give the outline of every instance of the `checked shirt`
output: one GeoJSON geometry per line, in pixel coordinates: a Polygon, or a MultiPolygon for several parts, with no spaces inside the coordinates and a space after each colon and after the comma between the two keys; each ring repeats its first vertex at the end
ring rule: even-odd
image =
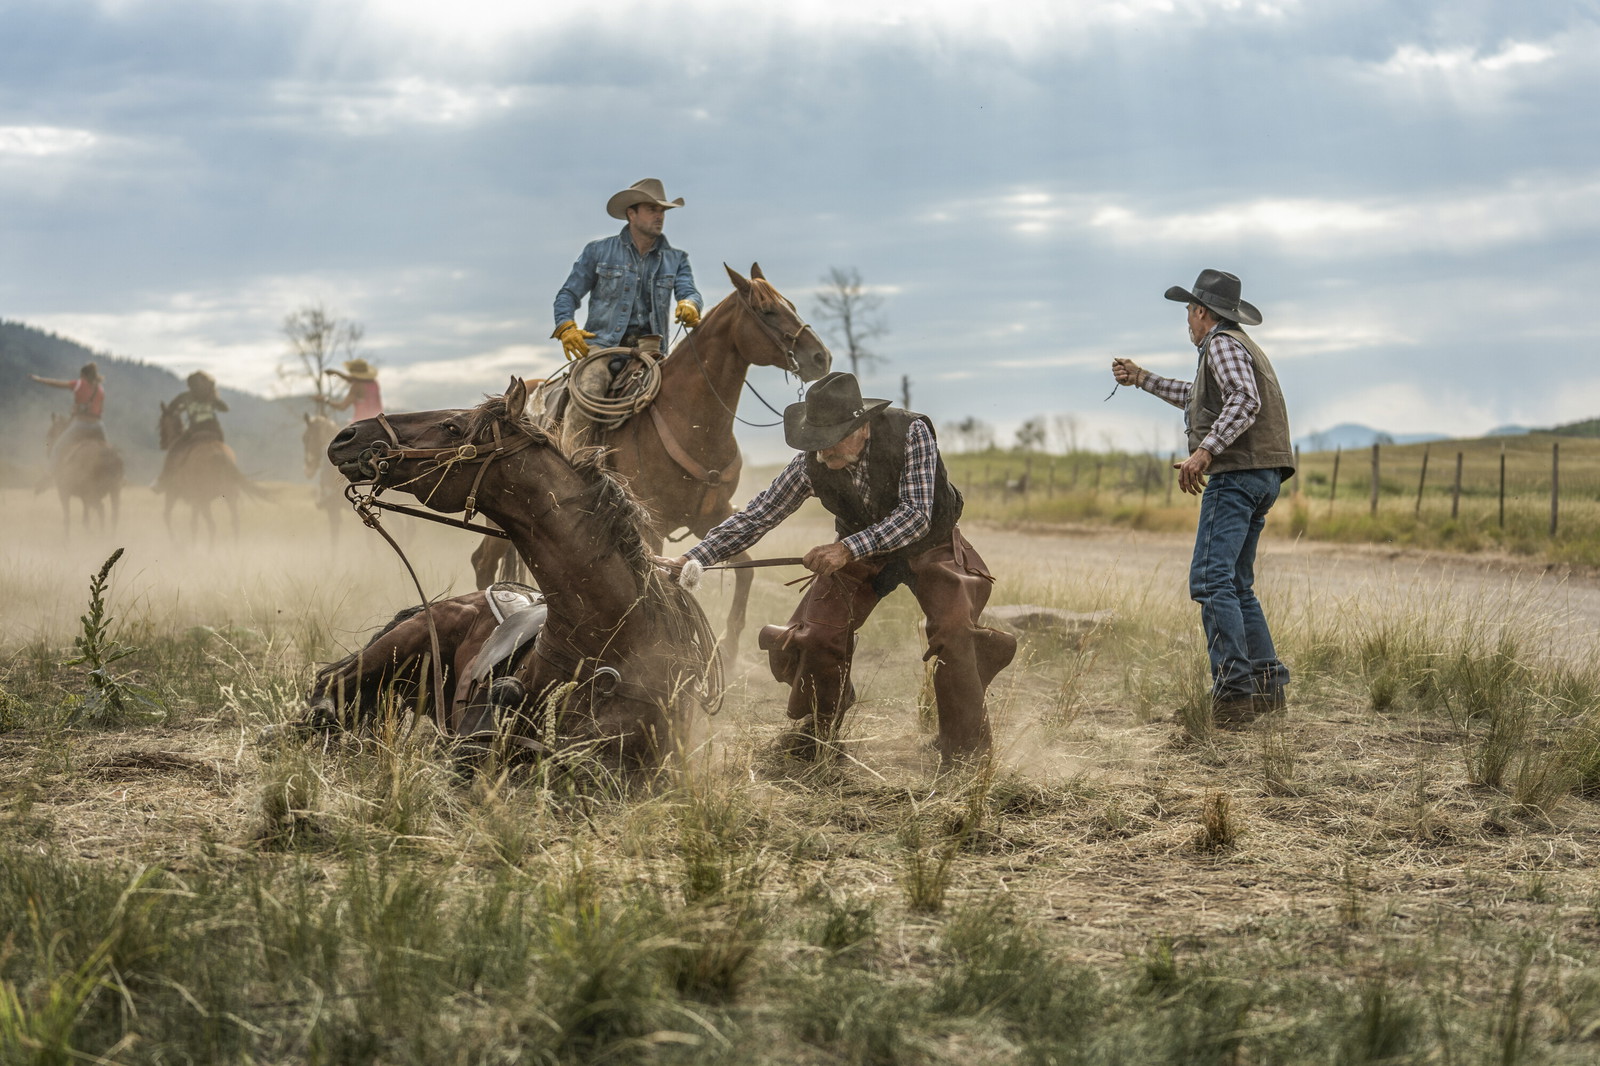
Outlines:
{"type": "MultiPolygon", "coordinates": [[[[1222,409],[1200,446],[1213,455],[1221,453],[1253,424],[1261,403],[1255,380],[1253,361],[1245,347],[1233,338],[1219,333],[1221,324],[1211,330],[1197,347],[1207,358],[1212,372],[1219,384],[1224,400],[1222,409]]],[[[1192,383],[1149,373],[1140,388],[1179,408],[1187,408],[1192,390],[1192,383]]]]}
{"type": "MultiPolygon", "coordinates": [[[[856,559],[883,554],[913,543],[926,534],[931,524],[938,452],[926,423],[914,421],[906,437],[906,458],[900,482],[897,508],[877,523],[842,540],[856,559]]],[[[804,501],[815,494],[806,470],[807,453],[798,454],[768,487],[754,497],[745,509],[723,521],[685,555],[707,567],[744,551],[797,510],[804,501]]],[[[859,461],[849,467],[852,483],[864,501],[867,497],[867,464],[865,451],[859,461]]]]}

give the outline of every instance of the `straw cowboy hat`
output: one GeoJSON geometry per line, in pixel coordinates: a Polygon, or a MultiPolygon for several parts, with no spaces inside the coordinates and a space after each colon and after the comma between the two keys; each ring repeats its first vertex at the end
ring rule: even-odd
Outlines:
{"type": "Polygon", "coordinates": [[[342,371],[337,369],[331,368],[326,369],[323,373],[337,376],[347,381],[367,381],[376,380],[378,373],[367,361],[361,358],[355,358],[344,362],[342,371]]]}
{"type": "Polygon", "coordinates": [[[785,438],[789,446],[799,451],[819,451],[835,445],[868,421],[877,412],[890,405],[890,399],[862,399],[857,379],[851,373],[831,372],[811,385],[804,400],[786,407],[784,413],[785,438]]]}
{"type": "Polygon", "coordinates": [[[606,210],[609,215],[615,219],[627,221],[627,208],[643,203],[655,203],[665,209],[685,206],[682,196],[672,201],[666,201],[663,183],[657,178],[646,178],[615,194],[608,201],[606,210]]]}
{"type": "Polygon", "coordinates": [[[1240,299],[1241,287],[1240,279],[1233,274],[1212,269],[1205,269],[1200,272],[1191,292],[1178,286],[1169,287],[1164,294],[1166,299],[1186,303],[1197,303],[1224,319],[1234,321],[1244,325],[1259,325],[1262,320],[1259,310],[1251,304],[1240,299]]]}

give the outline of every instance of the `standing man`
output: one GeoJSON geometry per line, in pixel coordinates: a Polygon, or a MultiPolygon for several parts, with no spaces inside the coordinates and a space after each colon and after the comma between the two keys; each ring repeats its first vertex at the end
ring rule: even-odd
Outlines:
{"type": "Polygon", "coordinates": [[[910,587],[926,617],[927,659],[937,658],[934,680],[939,726],[938,747],[945,761],[986,752],[992,741],[984,700],[988,684],[1014,657],[1017,642],[1010,635],[977,624],[994,579],[957,526],[964,500],[948,479],[928,417],[876,399],[863,400],[855,376],[834,371],[812,384],[803,402],[789,405],[784,412],[785,440],[801,453],[746,508],[715,527],[687,555],[663,562],[682,571],[680,582],[692,589],[701,569],[744,551],[814,495],[834,517],[839,540],[810,549],[803,562],[816,576],[786,626],[764,626],[759,636],[775,678],[791,686],[787,716],[803,723],[790,752],[807,759],[836,735],[843,714],[856,700],[850,674],[856,633],[879,601],[903,583],[910,587]]]}
{"type": "Polygon", "coordinates": [[[685,205],[681,197],[669,202],[659,179],[646,178],[609,198],[606,213],[627,223],[619,234],[591,242],[584,249],[554,301],[555,329],[551,336],[560,340],[568,360],[588,355],[590,338],[600,347],[635,347],[643,336],[667,337],[669,309],[675,305],[674,318],[691,329],[698,324],[704,300],[696,290],[687,254],[671,246],[663,235],[665,210],[685,205]],[[591,293],[586,329],[576,325],[578,305],[591,293]]]}
{"type": "Polygon", "coordinates": [[[1173,285],[1164,298],[1187,304],[1188,339],[1198,348],[1199,362],[1193,383],[1153,375],[1128,359],[1114,359],[1112,369],[1117,383],[1134,385],[1184,410],[1189,456],[1178,467],[1180,488],[1188,494],[1203,494],[1190,577],[1190,597],[1200,604],[1213,679],[1212,714],[1217,725],[1239,725],[1284,706],[1289,670],[1278,658],[1264,613],[1253,590],[1255,553],[1267,514],[1278,497],[1281,482],[1294,474],[1295,463],[1286,408],[1273,367],[1259,346],[1239,327],[1261,324],[1260,311],[1240,298],[1241,280],[1233,274],[1210,269],[1201,271],[1192,292],[1173,285]]]}

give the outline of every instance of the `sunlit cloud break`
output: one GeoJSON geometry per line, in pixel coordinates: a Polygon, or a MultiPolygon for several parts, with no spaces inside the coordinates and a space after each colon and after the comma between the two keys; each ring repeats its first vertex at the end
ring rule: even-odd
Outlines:
{"type": "Polygon", "coordinates": [[[11,155],[34,157],[44,157],[70,154],[86,150],[94,146],[99,140],[97,135],[87,130],[47,126],[0,126],[0,156],[11,155]]]}

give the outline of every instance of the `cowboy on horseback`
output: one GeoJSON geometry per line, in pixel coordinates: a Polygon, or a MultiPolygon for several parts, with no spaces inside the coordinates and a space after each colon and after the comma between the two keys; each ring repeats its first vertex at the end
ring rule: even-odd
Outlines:
{"type": "Polygon", "coordinates": [[[177,411],[184,421],[184,429],[168,449],[162,471],[154,486],[157,491],[163,491],[170,482],[171,472],[179,467],[184,457],[195,445],[205,441],[222,441],[224,437],[217,413],[229,411],[228,405],[218,396],[215,379],[205,371],[195,371],[186,378],[187,389],[174,398],[167,409],[177,411]]]}
{"type": "Polygon", "coordinates": [[[812,385],[803,401],[786,407],[783,423],[788,444],[801,452],[744,510],[718,524],[686,555],[662,561],[688,588],[698,580],[697,571],[745,550],[815,495],[834,517],[839,540],[812,548],[802,561],[816,576],[786,626],[764,626],[759,636],[775,678],[790,685],[788,716],[805,724],[791,739],[790,752],[808,758],[836,735],[841,718],[857,697],[850,676],[856,634],[878,602],[902,584],[910,587],[926,617],[927,659],[937,658],[934,683],[939,723],[938,747],[945,760],[983,753],[992,744],[984,691],[1014,656],[1017,642],[1010,635],[977,624],[994,579],[958,526],[964,499],[948,478],[928,416],[890,406],[890,400],[863,399],[855,376],[834,371],[812,385]]]}
{"type": "Polygon", "coordinates": [[[666,210],[685,205],[681,197],[668,202],[661,181],[648,177],[610,197],[606,213],[627,223],[620,233],[588,243],[555,298],[553,338],[560,340],[569,361],[589,354],[591,339],[601,348],[637,347],[645,336],[667,337],[669,305],[676,320],[691,329],[699,323],[703,300],[695,285],[687,254],[669,244],[662,232],[666,210]],[[586,329],[576,325],[577,307],[586,296],[590,297],[586,329]]]}
{"type": "Polygon", "coordinates": [[[363,358],[354,358],[343,363],[344,370],[330,368],[325,370],[324,374],[335,376],[347,382],[348,390],[341,400],[329,403],[328,407],[333,410],[353,409],[350,421],[359,421],[374,417],[383,412],[383,402],[377,379],[379,373],[363,358]]]}
{"type": "Polygon", "coordinates": [[[55,439],[51,450],[53,454],[64,456],[77,441],[89,439],[105,440],[102,422],[105,394],[103,383],[96,363],[91,361],[83,365],[78,378],[71,380],[50,379],[30,374],[30,379],[45,386],[72,390],[73,406],[68,425],[55,439]]]}

